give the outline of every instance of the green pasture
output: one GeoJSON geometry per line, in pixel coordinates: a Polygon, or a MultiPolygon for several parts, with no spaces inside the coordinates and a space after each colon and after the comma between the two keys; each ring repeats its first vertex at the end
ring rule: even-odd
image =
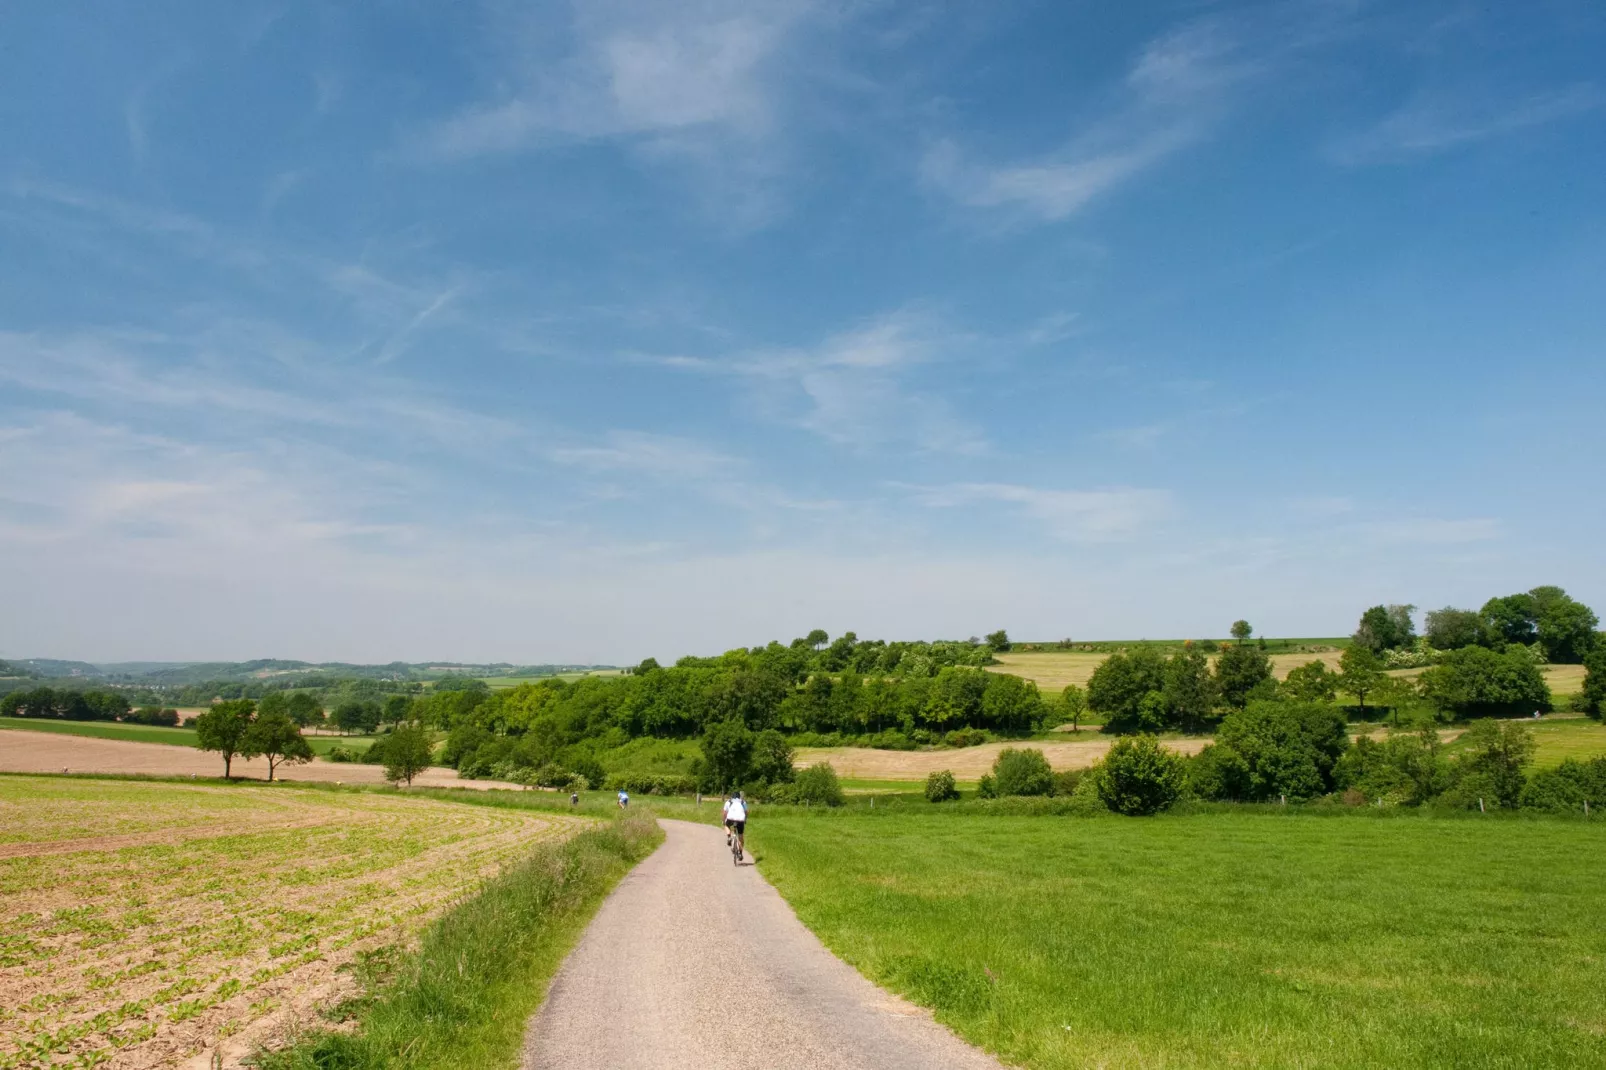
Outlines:
{"type": "Polygon", "coordinates": [[[901,804],[828,813],[759,811],[749,835],[763,871],[826,944],[874,981],[929,1007],[964,1037],[1032,1070],[1084,1067],[1571,1067],[1606,1063],[1606,822],[1528,817],[1437,817],[1420,814],[1213,812],[1145,819],[1000,816],[901,804]]]}
{"type": "MultiPolygon", "coordinates": [[[[0,717],[0,729],[16,729],[131,742],[154,743],[191,747],[196,746],[196,733],[191,727],[176,728],[108,722],[89,722],[28,718],[0,717]]],[[[316,754],[324,755],[338,745],[354,750],[365,749],[376,737],[369,735],[308,734],[304,735],[316,754]]]]}

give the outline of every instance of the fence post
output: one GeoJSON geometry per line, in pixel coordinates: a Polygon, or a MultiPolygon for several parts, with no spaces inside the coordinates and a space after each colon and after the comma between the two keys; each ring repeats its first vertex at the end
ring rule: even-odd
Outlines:
{"type": "Polygon", "coordinates": [[[1286,806],[1286,794],[1282,794],[1280,797],[1281,801],[1280,805],[1286,806]]]}
{"type": "Polygon", "coordinates": [[[1480,813],[1485,813],[1484,801],[1482,797],[1479,797],[1479,803],[1480,813]]]}

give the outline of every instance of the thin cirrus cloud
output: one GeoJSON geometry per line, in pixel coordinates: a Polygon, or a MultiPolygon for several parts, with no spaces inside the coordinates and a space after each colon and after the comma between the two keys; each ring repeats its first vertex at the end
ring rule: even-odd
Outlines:
{"type": "Polygon", "coordinates": [[[926,452],[978,455],[989,447],[980,430],[956,412],[944,397],[913,382],[922,367],[949,363],[971,340],[962,332],[949,329],[934,315],[918,309],[902,309],[866,320],[809,348],[765,349],[721,359],[681,356],[644,358],[667,368],[738,380],[757,411],[777,422],[806,430],[834,444],[857,450],[909,445],[926,452]]]}
{"type": "Polygon", "coordinates": [[[1051,489],[996,482],[976,482],[912,488],[915,502],[934,509],[979,509],[1000,503],[1018,508],[1020,512],[1041,524],[1057,539],[1075,542],[1106,542],[1144,534],[1173,513],[1174,503],[1171,492],[1159,489],[1119,488],[1092,490],[1051,489]]]}
{"type": "Polygon", "coordinates": [[[1606,108],[1606,93],[1592,83],[1583,83],[1560,89],[1533,93],[1513,99],[1488,100],[1464,93],[1425,95],[1415,99],[1367,129],[1336,140],[1329,146],[1328,154],[1337,163],[1353,165],[1402,161],[1431,155],[1553,124],[1575,119],[1606,108]]]}

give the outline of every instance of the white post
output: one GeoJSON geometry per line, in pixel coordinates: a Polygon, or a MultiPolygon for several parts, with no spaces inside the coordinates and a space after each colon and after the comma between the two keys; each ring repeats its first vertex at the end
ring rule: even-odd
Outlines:
{"type": "Polygon", "coordinates": [[[1280,796],[1281,801],[1281,805],[1286,806],[1286,793],[1280,796]]]}
{"type": "Polygon", "coordinates": [[[1484,801],[1482,797],[1480,797],[1479,800],[1480,813],[1486,812],[1484,805],[1484,801]]]}

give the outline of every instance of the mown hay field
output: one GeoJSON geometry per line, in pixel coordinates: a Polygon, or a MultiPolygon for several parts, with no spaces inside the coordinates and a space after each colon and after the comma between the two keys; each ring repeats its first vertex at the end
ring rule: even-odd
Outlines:
{"type": "MultiPolygon", "coordinates": [[[[1095,670],[1110,655],[1096,652],[1055,652],[1003,653],[995,655],[997,664],[986,667],[990,671],[1019,676],[1034,681],[1044,693],[1056,694],[1070,683],[1084,688],[1095,670]]],[[[1336,672],[1341,652],[1336,650],[1325,650],[1320,652],[1300,653],[1279,653],[1269,655],[1275,677],[1284,679],[1292,669],[1313,661],[1320,661],[1336,672]]]]}
{"type": "Polygon", "coordinates": [[[587,820],[525,810],[478,807],[393,794],[0,775],[0,1069],[54,1066],[164,1067],[207,1056],[224,1040],[236,1054],[343,996],[352,984],[343,968],[361,953],[410,942],[429,919],[536,845],[586,828],[587,820]]]}
{"type": "Polygon", "coordinates": [[[1606,1067],[1606,822],[1488,815],[1441,817],[1395,811],[1326,813],[1205,812],[1148,819],[1007,816],[918,803],[832,812],[766,813],[749,831],[760,869],[827,945],[871,979],[927,1007],[963,1036],[1030,1070],[1100,1068],[1606,1067]]]}

